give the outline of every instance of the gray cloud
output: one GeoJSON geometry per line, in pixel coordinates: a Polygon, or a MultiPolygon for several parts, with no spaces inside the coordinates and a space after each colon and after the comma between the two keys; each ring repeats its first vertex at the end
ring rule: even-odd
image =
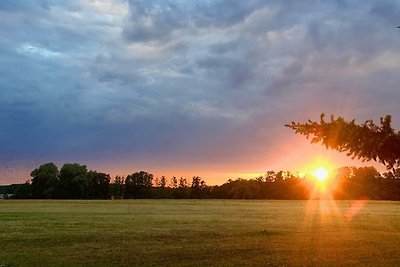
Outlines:
{"type": "Polygon", "coordinates": [[[135,42],[158,41],[165,41],[175,37],[181,33],[191,35],[196,34],[200,29],[209,28],[227,28],[242,22],[253,12],[259,7],[263,5],[262,1],[241,1],[241,2],[229,0],[207,1],[196,1],[192,2],[184,1],[174,1],[170,0],[166,1],[154,0],[150,1],[133,0],[129,1],[130,13],[124,32],[125,36],[130,40],[135,42]]]}
{"type": "Polygon", "coordinates": [[[0,5],[0,140],[1,154],[27,162],[55,159],[59,161],[74,160],[110,163],[114,161],[149,162],[162,166],[191,166],[214,167],[217,161],[221,169],[230,166],[253,166],[248,168],[260,168],[269,164],[264,159],[278,150],[277,136],[284,142],[290,140],[291,134],[282,125],[291,121],[318,117],[321,112],[332,113],[362,120],[398,113],[398,84],[400,32],[396,28],[400,8],[396,1],[290,1],[278,1],[116,1],[70,1],[67,5],[61,1],[38,1],[32,4],[21,1],[2,1],[0,5]]]}

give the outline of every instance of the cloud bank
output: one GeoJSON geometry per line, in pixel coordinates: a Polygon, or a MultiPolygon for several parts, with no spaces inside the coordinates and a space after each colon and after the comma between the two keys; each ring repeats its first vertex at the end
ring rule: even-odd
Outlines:
{"type": "Polygon", "coordinates": [[[0,151],[3,176],[10,180],[14,169],[31,168],[32,163],[50,160],[87,162],[95,166],[130,168],[152,167],[158,170],[207,169],[234,171],[268,168],[276,160],[290,155],[282,153],[282,144],[291,143],[296,137],[282,125],[293,120],[317,119],[321,111],[363,120],[393,113],[396,127],[400,121],[398,117],[400,44],[400,4],[396,1],[247,1],[217,0],[213,1],[149,0],[45,1],[7,1],[0,2],[0,151]]]}

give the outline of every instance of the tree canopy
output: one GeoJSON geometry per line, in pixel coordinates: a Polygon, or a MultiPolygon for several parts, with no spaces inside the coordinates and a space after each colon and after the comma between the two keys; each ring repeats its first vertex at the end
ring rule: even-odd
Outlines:
{"type": "Polygon", "coordinates": [[[32,180],[32,194],[34,198],[53,198],[58,182],[58,176],[59,172],[57,166],[53,163],[46,163],[37,168],[31,172],[32,180]]]}
{"type": "Polygon", "coordinates": [[[126,197],[131,198],[149,198],[151,195],[151,191],[153,178],[153,174],[145,172],[146,171],[139,171],[141,172],[136,172],[127,176],[125,180],[125,193],[126,197]]]}
{"type": "Polygon", "coordinates": [[[389,169],[400,165],[400,132],[396,132],[391,126],[391,116],[389,115],[380,118],[380,125],[375,124],[371,119],[362,124],[356,124],[355,120],[347,121],[341,117],[336,118],[332,115],[329,122],[325,120],[325,115],[321,113],[320,122],[309,120],[305,123],[292,122],[291,124],[285,126],[291,128],[297,134],[305,135],[307,138],[311,138],[311,143],[322,143],[328,148],[344,152],[349,156],[360,159],[364,161],[374,160],[383,164],[389,169]]]}
{"type": "MultiPolygon", "coordinates": [[[[238,178],[234,180],[230,179],[222,185],[209,186],[198,176],[193,176],[190,183],[185,177],[171,177],[169,184],[167,177],[163,176],[158,179],[159,183],[153,183],[153,174],[143,171],[132,173],[126,177],[116,176],[113,183],[109,174],[87,169],[85,165],[67,163],[58,171],[57,166],[52,163],[45,163],[31,172],[32,179],[23,184],[17,184],[5,186],[0,186],[0,192],[5,198],[26,199],[34,198],[77,199],[122,199],[143,198],[166,199],[205,199],[209,198],[224,199],[316,199],[328,196],[316,190],[315,179],[310,176],[301,177],[288,171],[267,171],[265,175],[249,179],[238,178]]],[[[326,182],[329,189],[329,197],[335,199],[355,199],[400,200],[400,168],[381,174],[373,167],[343,167],[331,173],[331,178],[326,182]]]]}
{"type": "Polygon", "coordinates": [[[60,170],[59,179],[59,184],[58,188],[57,193],[58,198],[64,198],[81,199],[86,198],[89,182],[87,178],[87,168],[85,165],[81,165],[76,163],[65,163],[60,170]]]}

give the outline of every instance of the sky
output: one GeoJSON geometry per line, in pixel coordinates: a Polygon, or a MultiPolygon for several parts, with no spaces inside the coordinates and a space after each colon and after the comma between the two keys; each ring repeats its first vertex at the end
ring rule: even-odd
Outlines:
{"type": "Polygon", "coordinates": [[[0,8],[0,184],[26,181],[33,169],[46,162],[54,162],[60,167],[67,162],[78,162],[98,171],[124,175],[143,169],[157,175],[202,176],[208,184],[220,184],[231,178],[256,176],[270,170],[300,171],[318,160],[326,161],[338,167],[363,164],[337,152],[326,151],[323,146],[312,144],[283,125],[294,121],[318,120],[322,112],[363,122],[369,118],[378,121],[381,116],[393,114],[393,128],[400,129],[400,74],[400,13],[400,1],[338,1],[184,0],[1,0],[0,8]]]}

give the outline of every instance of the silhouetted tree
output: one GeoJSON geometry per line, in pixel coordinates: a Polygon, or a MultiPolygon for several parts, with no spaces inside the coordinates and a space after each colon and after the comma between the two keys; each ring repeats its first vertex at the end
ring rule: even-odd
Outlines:
{"type": "Polygon", "coordinates": [[[355,123],[355,120],[347,121],[340,117],[336,119],[332,116],[329,122],[325,121],[324,114],[322,114],[319,122],[309,120],[307,123],[297,123],[293,122],[289,125],[284,125],[294,130],[296,134],[304,134],[307,138],[311,137],[311,143],[322,143],[328,148],[334,149],[342,152],[346,152],[348,156],[365,160],[374,160],[383,163],[389,169],[396,165],[399,166],[400,160],[400,132],[395,132],[391,125],[391,116],[389,115],[380,119],[380,125],[376,125],[372,120],[368,120],[363,124],[359,125],[355,123]]]}
{"type": "Polygon", "coordinates": [[[168,188],[167,185],[167,180],[165,176],[161,176],[160,178],[156,178],[156,186],[157,187],[153,188],[153,197],[156,198],[170,198],[171,196],[171,188],[168,188]]]}
{"type": "Polygon", "coordinates": [[[173,176],[171,179],[170,186],[173,190],[174,189],[178,187],[178,181],[177,177],[173,176]]]}
{"type": "MultiPolygon", "coordinates": [[[[8,196],[9,197],[15,195],[15,194],[20,186],[24,184],[12,184],[10,185],[0,185],[0,194],[4,194],[4,197],[8,196]]],[[[27,183],[30,187],[30,184],[28,180],[27,183]]]]}
{"type": "Polygon", "coordinates": [[[32,198],[32,188],[30,183],[29,182],[29,181],[24,182],[26,183],[20,184],[15,188],[15,193],[13,197],[13,198],[18,199],[28,199],[32,198]]]}
{"type": "Polygon", "coordinates": [[[273,171],[267,171],[267,172],[264,176],[264,180],[267,182],[271,182],[275,181],[276,173],[273,171]]]}
{"type": "Polygon", "coordinates": [[[397,168],[391,172],[385,173],[383,175],[384,179],[382,179],[382,185],[384,193],[384,199],[389,200],[400,200],[400,168],[397,168]]]}
{"type": "Polygon", "coordinates": [[[47,163],[40,166],[31,172],[32,181],[31,185],[32,193],[33,198],[40,198],[49,199],[54,197],[54,193],[59,181],[58,176],[59,172],[57,166],[53,163],[47,163]]]}
{"type": "Polygon", "coordinates": [[[257,194],[259,190],[257,187],[256,183],[253,183],[253,181],[245,179],[240,178],[235,181],[234,181],[232,185],[233,185],[229,192],[231,196],[231,198],[236,199],[255,199],[257,194]]]}
{"type": "Polygon", "coordinates": [[[88,187],[87,168],[85,165],[81,165],[76,163],[70,164],[72,163],[68,163],[63,165],[60,171],[59,180],[60,181],[56,191],[56,195],[58,198],[75,199],[81,199],[86,198],[87,194],[88,187]]]}
{"type": "Polygon", "coordinates": [[[351,193],[352,193],[350,189],[350,178],[351,180],[354,167],[342,167],[337,170],[333,178],[335,179],[337,186],[337,190],[333,190],[333,197],[336,199],[351,199],[351,193]]]}
{"type": "Polygon", "coordinates": [[[178,186],[173,192],[173,197],[175,198],[182,199],[189,198],[190,196],[190,192],[186,178],[182,177],[179,179],[179,183],[178,186]]]}
{"type": "Polygon", "coordinates": [[[153,174],[148,173],[144,171],[140,171],[127,176],[125,180],[125,197],[128,198],[147,198],[151,197],[152,182],[153,178],[153,174]]]}
{"type": "MultiPolygon", "coordinates": [[[[6,186],[0,186],[0,195],[16,194],[12,198],[51,198],[51,191],[58,198],[73,198],[77,199],[92,198],[108,198],[110,190],[115,198],[119,198],[123,196],[127,198],[215,198],[238,199],[303,199],[327,197],[326,192],[321,191],[312,179],[302,178],[287,171],[268,171],[265,175],[249,179],[243,179],[239,178],[235,180],[230,179],[225,183],[219,186],[208,186],[199,176],[194,176],[189,187],[186,179],[182,177],[178,180],[175,176],[170,184],[174,187],[166,187],[166,178],[162,176],[153,188],[153,175],[143,171],[134,173],[126,177],[126,190],[124,189],[123,178],[117,175],[110,189],[110,175],[94,171],[87,171],[86,166],[78,164],[64,164],[57,177],[57,168],[52,162],[40,166],[32,172],[32,184],[28,181],[24,184],[17,184],[6,186]],[[54,192],[54,185],[58,178],[58,183],[54,192]]],[[[400,200],[400,167],[381,175],[374,167],[345,167],[337,170],[335,174],[325,184],[328,194],[335,199],[357,199],[364,198],[371,199],[400,200]]]]}
{"type": "Polygon", "coordinates": [[[380,183],[381,177],[378,171],[373,167],[362,167],[360,168],[354,168],[353,171],[352,184],[351,189],[353,193],[353,198],[357,199],[361,198],[374,199],[380,199],[380,183]]]}
{"type": "Polygon", "coordinates": [[[117,199],[121,199],[123,196],[124,178],[120,176],[117,175],[114,180],[114,183],[112,185],[112,193],[113,197],[117,199]]]}
{"type": "Polygon", "coordinates": [[[87,173],[88,183],[88,193],[87,197],[90,199],[105,199],[109,198],[110,192],[110,175],[105,173],[101,173],[96,171],[90,171],[87,173]]]}
{"type": "Polygon", "coordinates": [[[181,188],[187,188],[188,186],[186,178],[182,177],[180,177],[179,182],[179,183],[178,187],[181,188]]]}
{"type": "Polygon", "coordinates": [[[154,180],[154,186],[157,187],[159,186],[159,179],[157,176],[154,180]]]}
{"type": "Polygon", "coordinates": [[[166,187],[167,181],[165,176],[161,176],[160,181],[159,179],[158,187],[165,189],[164,188],[166,187]]]}
{"type": "Polygon", "coordinates": [[[206,183],[198,176],[193,176],[192,179],[191,187],[190,188],[190,192],[191,198],[203,198],[203,190],[205,189],[206,185],[206,183]]]}

